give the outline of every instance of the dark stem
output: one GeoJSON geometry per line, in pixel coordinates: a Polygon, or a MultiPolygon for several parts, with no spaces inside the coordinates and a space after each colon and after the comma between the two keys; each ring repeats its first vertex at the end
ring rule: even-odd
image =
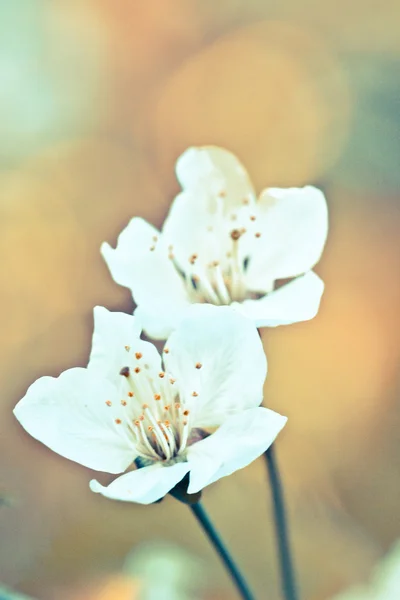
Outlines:
{"type": "Polygon", "coordinates": [[[286,514],[284,504],[283,491],[273,445],[271,445],[265,453],[267,463],[273,503],[274,518],[277,542],[281,575],[281,582],[283,594],[285,600],[299,600],[296,586],[294,569],[291,555],[286,514]]]}
{"type": "Polygon", "coordinates": [[[188,506],[194,515],[222,561],[234,582],[240,595],[243,600],[253,600],[255,599],[248,586],[246,581],[238,569],[221,538],[209,518],[205,510],[200,502],[188,506]]]}

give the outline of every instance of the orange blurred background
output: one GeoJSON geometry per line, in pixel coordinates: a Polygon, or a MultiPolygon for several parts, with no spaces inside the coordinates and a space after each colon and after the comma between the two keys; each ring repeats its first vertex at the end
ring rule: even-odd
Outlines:
{"type": "MultiPolygon", "coordinates": [[[[289,422],[277,445],[289,505],[292,535],[303,600],[323,600],[344,587],[366,578],[373,564],[400,534],[398,511],[400,491],[399,309],[400,209],[400,43],[398,33],[400,4],[389,0],[368,3],[306,0],[235,0],[214,2],[195,0],[18,0],[0,3],[0,360],[1,378],[0,581],[41,600],[132,598],[137,583],[124,580],[123,564],[127,553],[147,541],[162,539],[178,544],[204,563],[209,583],[205,598],[235,598],[232,587],[187,509],[170,498],[153,507],[115,504],[89,492],[89,470],[56,456],[29,437],[13,418],[11,410],[35,378],[85,363],[89,352],[93,305],[132,312],[130,293],[113,283],[98,251],[102,241],[115,242],[117,234],[134,214],[160,225],[178,188],[173,170],[176,157],[190,145],[217,144],[239,155],[257,187],[317,184],[325,190],[329,204],[331,227],[327,246],[317,271],[327,284],[320,312],[315,321],[263,332],[270,370],[265,389],[266,404],[289,417],[289,422]]],[[[270,505],[262,460],[205,490],[204,502],[260,598],[279,599],[270,505]]]]}

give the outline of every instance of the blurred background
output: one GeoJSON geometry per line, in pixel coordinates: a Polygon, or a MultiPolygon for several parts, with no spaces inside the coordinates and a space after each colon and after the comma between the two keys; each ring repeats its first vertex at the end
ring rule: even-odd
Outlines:
{"type": "MultiPolygon", "coordinates": [[[[134,214],[160,225],[178,188],[173,172],[176,157],[190,145],[217,144],[239,155],[257,187],[319,185],[328,197],[331,226],[327,246],[317,271],[327,284],[320,312],[315,321],[263,332],[270,369],[265,389],[266,405],[290,417],[277,446],[290,512],[292,537],[303,600],[325,600],[338,591],[367,578],[371,568],[400,534],[398,511],[400,494],[400,277],[400,37],[400,3],[389,1],[247,0],[0,0],[0,359],[1,381],[0,420],[0,581],[38,600],[130,600],[141,597],[146,568],[127,567],[127,557],[151,543],[174,543],[177,563],[190,570],[199,586],[181,598],[234,599],[234,590],[187,508],[170,498],[155,506],[122,505],[91,494],[87,484],[93,473],[48,451],[24,432],[10,412],[35,378],[87,362],[94,304],[131,312],[133,307],[129,292],[113,283],[98,251],[102,240],[114,244],[118,233],[134,214]]],[[[203,501],[260,598],[279,599],[271,510],[262,460],[205,490],[203,501]]]]}

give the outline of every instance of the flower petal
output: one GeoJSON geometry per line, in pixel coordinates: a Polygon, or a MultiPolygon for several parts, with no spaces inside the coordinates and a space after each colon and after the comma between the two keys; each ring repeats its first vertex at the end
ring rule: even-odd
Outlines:
{"type": "Polygon", "coordinates": [[[240,414],[234,415],[222,425],[217,431],[207,438],[189,447],[187,457],[190,464],[190,482],[187,493],[195,493],[210,484],[248,465],[264,452],[273,442],[286,423],[287,418],[273,411],[262,407],[247,410],[240,414]]]}
{"type": "Polygon", "coordinates": [[[120,371],[124,366],[132,366],[137,362],[135,356],[138,352],[141,356],[141,364],[146,364],[148,370],[157,375],[161,369],[161,357],[154,345],[140,339],[140,326],[138,318],[124,313],[108,311],[106,308],[97,306],[94,310],[94,329],[91,353],[88,368],[97,371],[109,379],[118,386],[121,378],[120,371]]]}
{"type": "Polygon", "coordinates": [[[157,311],[149,309],[144,305],[140,305],[135,309],[134,314],[140,322],[147,336],[155,340],[165,340],[179,324],[185,313],[186,309],[185,307],[175,310],[171,308],[167,311],[157,311]]]}
{"type": "Polygon", "coordinates": [[[296,276],[308,271],[318,262],[325,244],[328,228],[328,217],[326,201],[323,193],[315,187],[307,186],[303,188],[293,188],[285,189],[271,188],[263,191],[257,204],[256,219],[253,224],[254,233],[258,235],[243,235],[243,243],[248,245],[247,251],[249,258],[248,267],[246,271],[246,281],[248,289],[258,291],[262,290],[266,281],[296,276]]]}
{"type": "Polygon", "coordinates": [[[225,250],[222,243],[222,238],[219,224],[222,218],[220,199],[205,201],[206,197],[200,189],[199,192],[186,191],[179,194],[174,200],[163,226],[162,233],[168,247],[172,246],[172,252],[179,267],[189,278],[191,274],[198,272],[199,264],[204,270],[211,261],[221,260],[225,250]],[[196,260],[193,264],[191,258],[196,255],[196,260]]]}
{"type": "Polygon", "coordinates": [[[192,147],[185,151],[179,158],[176,165],[177,178],[183,189],[190,190],[204,190],[213,197],[218,196],[224,199],[225,212],[230,212],[243,204],[245,200],[251,202],[255,200],[254,190],[246,171],[240,162],[233,154],[222,148],[214,146],[207,146],[203,147],[192,147]]]}
{"type": "Polygon", "coordinates": [[[167,312],[169,308],[186,305],[189,300],[181,277],[168,257],[168,251],[160,232],[141,218],[133,218],[125,229],[120,234],[116,249],[105,243],[101,246],[101,252],[116,282],[131,289],[136,305],[144,304],[156,312],[161,309],[167,312]]]}
{"type": "Polygon", "coordinates": [[[258,300],[246,300],[241,303],[233,303],[231,306],[250,319],[252,319],[257,327],[272,327],[310,320],[315,317],[318,312],[321,299],[324,289],[324,283],[312,270],[304,275],[297,278],[285,285],[270,293],[258,300]]]}
{"type": "Polygon", "coordinates": [[[134,445],[126,436],[121,409],[115,397],[116,391],[110,382],[94,375],[85,369],[73,368],[62,373],[59,378],[43,377],[30,386],[25,396],[16,406],[14,410],[15,416],[28,433],[59,454],[92,469],[114,473],[123,472],[137,456],[134,445]],[[121,419],[121,423],[117,426],[114,418],[121,419]],[[112,403],[112,408],[106,402],[112,403]]]}
{"type": "Polygon", "coordinates": [[[90,481],[90,487],[93,492],[100,493],[104,496],[111,499],[144,504],[149,504],[154,502],[165,496],[175,485],[181,481],[189,470],[189,463],[185,462],[181,462],[170,466],[165,466],[158,463],[132,471],[114,480],[109,486],[105,487],[95,480],[90,481]]]}
{"type": "Polygon", "coordinates": [[[220,424],[230,415],[261,404],[267,368],[266,357],[257,330],[252,322],[239,314],[229,307],[218,307],[198,304],[190,307],[181,322],[166,343],[169,351],[164,360],[168,368],[177,380],[177,385],[187,401],[192,400],[194,425],[198,427],[214,426],[220,424]],[[199,396],[192,397],[193,392],[199,396]]]}

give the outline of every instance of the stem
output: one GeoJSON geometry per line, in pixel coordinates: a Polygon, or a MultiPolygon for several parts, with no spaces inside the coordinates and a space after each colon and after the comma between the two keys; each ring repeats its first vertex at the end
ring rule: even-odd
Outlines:
{"type": "Polygon", "coordinates": [[[190,505],[189,505],[189,506],[200,525],[224,564],[235,584],[240,595],[243,600],[253,600],[255,599],[248,586],[246,581],[238,569],[221,538],[209,518],[205,510],[200,502],[190,505]]]}
{"type": "Polygon", "coordinates": [[[277,542],[281,575],[281,582],[283,594],[285,600],[299,600],[296,586],[294,569],[291,555],[287,522],[284,503],[283,491],[273,445],[271,445],[265,453],[267,463],[273,503],[274,518],[277,542]]]}

